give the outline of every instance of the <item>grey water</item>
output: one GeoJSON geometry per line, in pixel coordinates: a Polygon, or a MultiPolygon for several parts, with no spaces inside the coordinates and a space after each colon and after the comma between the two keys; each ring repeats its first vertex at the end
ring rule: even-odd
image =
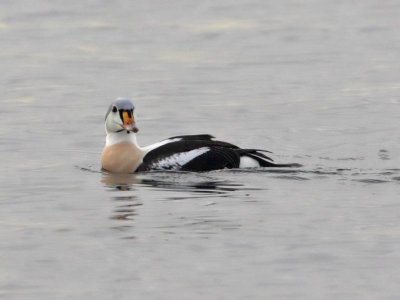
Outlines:
{"type": "Polygon", "coordinates": [[[396,299],[400,299],[400,34],[400,2],[392,0],[338,1],[208,1],[26,1],[2,0],[0,4],[0,85],[0,299],[396,299]],[[105,139],[103,117],[111,100],[121,96],[132,98],[136,106],[139,130],[138,141],[143,146],[174,135],[207,133],[240,146],[268,149],[277,163],[301,163],[303,167],[292,169],[225,170],[206,173],[154,172],[132,175],[114,175],[100,172],[99,158],[105,139]]]}

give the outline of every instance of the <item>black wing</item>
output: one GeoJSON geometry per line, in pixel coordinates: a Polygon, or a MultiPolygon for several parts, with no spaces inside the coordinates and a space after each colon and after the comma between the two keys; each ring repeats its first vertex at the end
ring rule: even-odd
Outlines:
{"type": "Polygon", "coordinates": [[[175,136],[168,139],[170,141],[148,152],[145,156],[142,163],[135,172],[155,170],[170,170],[193,171],[208,171],[227,168],[238,168],[240,165],[240,157],[247,156],[256,160],[262,167],[275,167],[282,166],[273,163],[271,158],[262,153],[269,151],[256,149],[241,149],[237,146],[223,141],[213,140],[213,136],[205,134],[200,135],[195,135],[175,136]]]}
{"type": "Polygon", "coordinates": [[[240,155],[234,150],[240,148],[231,144],[219,141],[214,141],[210,135],[202,135],[200,136],[179,136],[170,138],[171,142],[162,145],[148,152],[145,156],[142,163],[136,172],[154,170],[167,170],[198,171],[207,171],[226,168],[238,168],[240,161],[240,155]]]}

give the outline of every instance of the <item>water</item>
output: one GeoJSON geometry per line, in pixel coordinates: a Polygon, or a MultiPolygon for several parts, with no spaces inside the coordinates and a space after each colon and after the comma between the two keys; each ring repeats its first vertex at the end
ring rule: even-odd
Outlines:
{"type": "Polygon", "coordinates": [[[0,155],[0,298],[9,299],[362,299],[398,299],[400,295],[400,208],[399,202],[400,160],[399,116],[400,90],[399,64],[400,38],[398,33],[400,6],[397,1],[241,1],[238,5],[228,1],[75,1],[39,1],[1,1],[0,8],[1,73],[0,155]],[[275,162],[300,162],[304,167],[297,169],[240,171],[236,170],[196,174],[159,172],[125,176],[104,174],[99,171],[99,158],[104,142],[104,115],[110,102],[121,95],[133,98],[138,112],[139,144],[146,145],[173,135],[207,133],[244,147],[265,148],[272,151],[275,162]]]}

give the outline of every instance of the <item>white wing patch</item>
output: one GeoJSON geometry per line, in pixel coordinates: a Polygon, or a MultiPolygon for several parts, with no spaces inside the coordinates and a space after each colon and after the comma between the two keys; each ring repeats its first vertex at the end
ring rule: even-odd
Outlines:
{"type": "Polygon", "coordinates": [[[154,163],[153,168],[161,170],[164,169],[178,169],[195,158],[209,151],[211,149],[208,147],[203,147],[201,148],[195,149],[190,151],[177,153],[170,156],[164,158],[154,163]]]}
{"type": "Polygon", "coordinates": [[[146,153],[147,153],[157,148],[167,144],[170,143],[174,142],[179,141],[182,139],[180,138],[175,138],[173,139],[167,139],[154,144],[152,144],[142,148],[145,152],[146,153]]]}

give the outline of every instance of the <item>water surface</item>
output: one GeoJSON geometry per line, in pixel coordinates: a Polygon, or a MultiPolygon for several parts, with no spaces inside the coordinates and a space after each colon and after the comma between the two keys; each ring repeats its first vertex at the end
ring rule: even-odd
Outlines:
{"type": "Polygon", "coordinates": [[[399,299],[400,204],[400,154],[399,121],[400,85],[399,68],[400,38],[398,33],[400,6],[396,1],[245,1],[235,4],[225,1],[93,1],[64,3],[40,1],[2,1],[0,5],[1,82],[0,139],[0,299],[399,299]],[[110,102],[118,96],[132,97],[137,107],[140,145],[146,145],[174,135],[209,133],[240,146],[262,148],[272,151],[275,162],[299,162],[304,166],[296,169],[227,170],[196,174],[183,172],[153,172],[134,175],[113,175],[100,172],[99,159],[104,142],[104,115],[110,102]]]}

